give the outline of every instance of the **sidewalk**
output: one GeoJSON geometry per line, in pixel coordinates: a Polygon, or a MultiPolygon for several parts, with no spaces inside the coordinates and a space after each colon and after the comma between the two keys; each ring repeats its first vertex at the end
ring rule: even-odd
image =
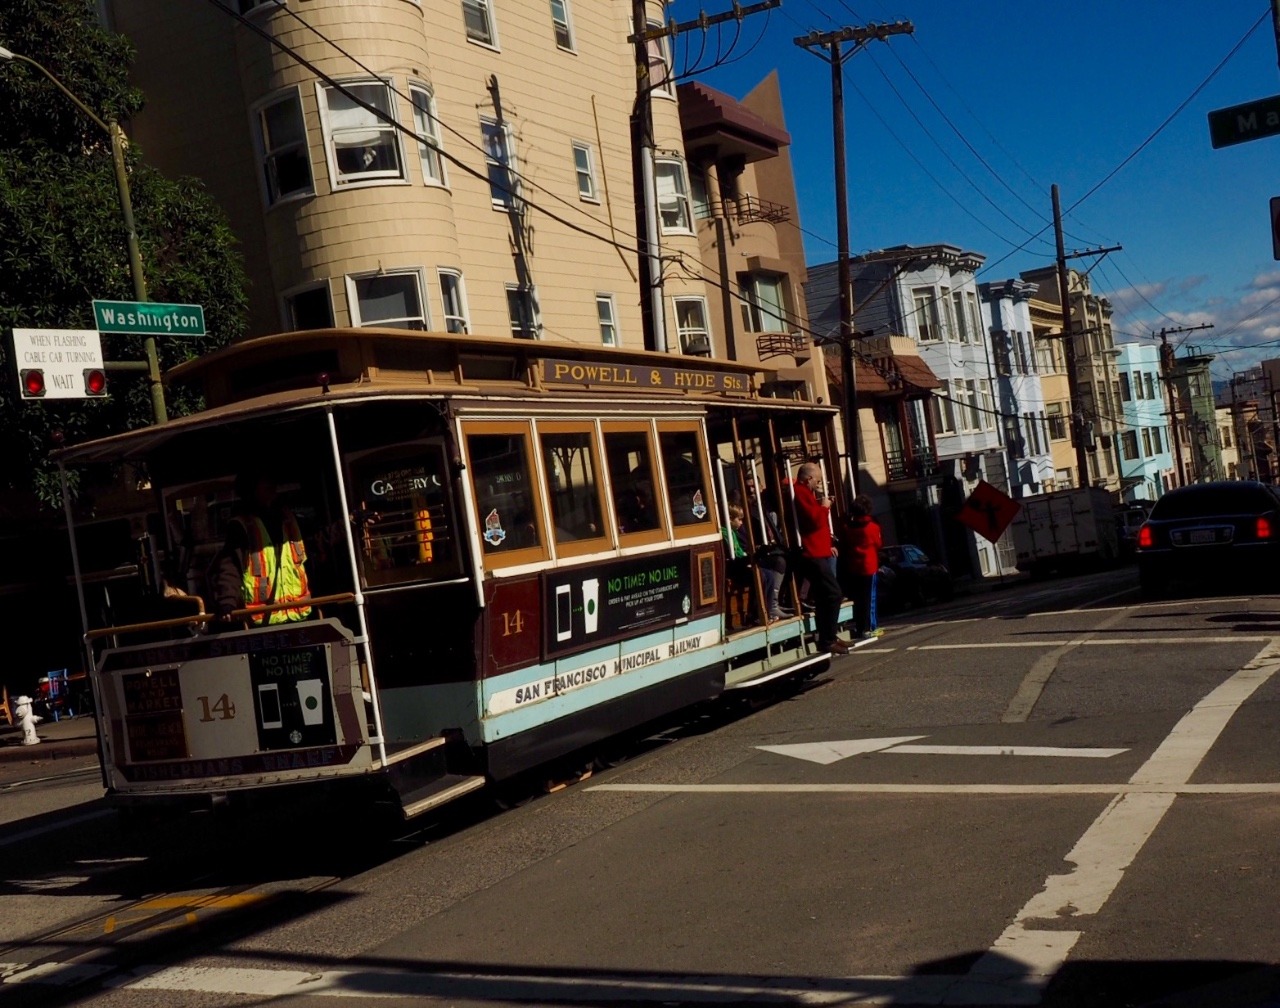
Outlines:
{"type": "Polygon", "coordinates": [[[93,755],[97,752],[95,716],[90,714],[71,718],[64,717],[58,721],[48,720],[36,723],[36,732],[42,741],[38,745],[25,746],[21,744],[23,735],[16,721],[12,728],[0,717],[0,762],[23,761],[37,761],[93,755]]]}

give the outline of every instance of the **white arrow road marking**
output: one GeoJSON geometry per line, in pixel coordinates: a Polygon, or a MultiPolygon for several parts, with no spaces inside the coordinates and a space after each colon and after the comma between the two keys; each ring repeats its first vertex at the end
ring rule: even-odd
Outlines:
{"type": "Polygon", "coordinates": [[[777,746],[758,746],[754,748],[820,764],[827,765],[857,754],[883,750],[901,743],[908,743],[928,736],[905,736],[890,738],[879,738],[781,745],[777,746]]]}
{"type": "Polygon", "coordinates": [[[1129,751],[1124,748],[1086,748],[1023,746],[899,745],[884,751],[896,753],[957,755],[994,755],[1096,758],[1107,758],[1129,751]]]}
{"type": "Polygon", "coordinates": [[[928,736],[907,736],[894,738],[878,738],[807,743],[754,747],[761,750],[825,765],[859,754],[879,751],[883,752],[917,754],[1024,756],[1075,757],[1084,758],[1106,758],[1126,752],[1125,748],[1087,748],[1020,746],[973,746],[917,745],[908,744],[928,736]]]}

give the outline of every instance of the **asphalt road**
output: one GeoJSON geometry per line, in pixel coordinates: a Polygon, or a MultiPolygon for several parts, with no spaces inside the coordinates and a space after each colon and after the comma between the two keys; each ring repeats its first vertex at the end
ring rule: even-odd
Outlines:
{"type": "Polygon", "coordinates": [[[1280,690],[1280,597],[1187,598],[1138,605],[1132,570],[1085,578],[1026,584],[902,619],[805,688],[756,710],[714,710],[652,742],[625,764],[504,814],[475,803],[388,841],[369,840],[357,815],[227,822],[187,816],[131,835],[72,779],[54,784],[68,804],[0,824],[0,975],[12,1003],[197,1006],[261,1003],[273,998],[319,1007],[381,994],[389,1004],[454,1006],[756,1004],[833,1005],[1280,1006],[1280,939],[1273,912],[1280,892],[1280,755],[1274,741],[1280,690]]]}

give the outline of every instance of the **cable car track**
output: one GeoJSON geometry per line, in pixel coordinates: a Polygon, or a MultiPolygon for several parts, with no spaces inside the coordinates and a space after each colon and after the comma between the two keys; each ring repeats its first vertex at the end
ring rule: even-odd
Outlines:
{"type": "Polygon", "coordinates": [[[122,905],[96,911],[32,936],[0,946],[0,986],[31,984],[58,988],[63,995],[77,994],[138,967],[163,963],[177,946],[190,955],[225,939],[227,932],[252,924],[253,920],[289,901],[304,900],[342,883],[349,875],[320,877],[275,888],[254,883],[237,883],[202,892],[193,890],[154,893],[122,905]]]}

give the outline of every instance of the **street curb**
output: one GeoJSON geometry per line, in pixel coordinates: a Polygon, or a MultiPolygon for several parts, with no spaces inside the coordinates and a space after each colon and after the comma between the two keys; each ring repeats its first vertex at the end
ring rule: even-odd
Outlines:
{"type": "Polygon", "coordinates": [[[0,738],[0,763],[17,762],[33,762],[97,755],[97,741],[96,736],[65,738],[53,738],[43,737],[39,744],[27,746],[20,744],[21,734],[15,734],[6,738],[0,738]]]}
{"type": "Polygon", "coordinates": [[[96,739],[74,739],[70,740],[46,741],[36,745],[26,746],[17,744],[0,746],[0,763],[21,762],[34,762],[96,755],[97,751],[96,739]]]}

